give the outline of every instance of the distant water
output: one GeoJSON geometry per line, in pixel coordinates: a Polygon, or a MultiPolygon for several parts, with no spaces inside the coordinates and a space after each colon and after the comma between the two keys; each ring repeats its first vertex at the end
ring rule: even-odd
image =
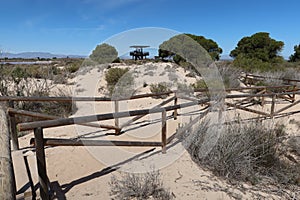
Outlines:
{"type": "Polygon", "coordinates": [[[5,64],[20,65],[25,65],[40,64],[49,64],[53,62],[54,61],[19,61],[15,62],[0,62],[0,64],[5,64]]]}

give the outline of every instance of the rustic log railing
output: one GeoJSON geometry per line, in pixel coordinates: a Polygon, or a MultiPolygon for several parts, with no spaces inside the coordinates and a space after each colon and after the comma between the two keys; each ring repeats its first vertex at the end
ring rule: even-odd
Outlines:
{"type": "MultiPolygon", "coordinates": [[[[171,138],[167,138],[167,130],[166,126],[167,120],[167,112],[177,109],[184,108],[205,103],[210,100],[207,98],[201,100],[164,107],[155,107],[151,109],[147,109],[130,111],[122,112],[93,115],[81,117],[77,117],[62,119],[55,119],[44,121],[38,121],[18,124],[17,126],[19,131],[30,130],[34,130],[36,153],[36,155],[38,170],[40,186],[40,194],[42,199],[49,199],[49,182],[46,171],[46,165],[44,145],[59,146],[158,146],[162,147],[162,153],[166,153],[166,147],[168,142],[171,142],[171,138]],[[162,113],[162,119],[161,142],[151,141],[119,141],[97,140],[79,140],[61,139],[43,138],[43,129],[46,128],[70,125],[79,123],[80,124],[97,121],[112,119],[116,119],[135,116],[140,116],[155,113],[162,113]]],[[[165,101],[170,103],[170,100],[165,101]]],[[[174,99],[172,97],[171,101],[174,99]]]]}
{"type": "MultiPolygon", "coordinates": [[[[119,112],[118,106],[118,102],[126,99],[114,99],[103,97],[0,97],[0,101],[9,101],[12,106],[14,101],[59,101],[63,102],[80,101],[111,101],[115,102],[115,112],[111,113],[92,115],[81,117],[64,118],[38,113],[10,108],[8,110],[10,126],[14,149],[18,149],[17,136],[16,138],[17,131],[34,130],[39,180],[41,185],[40,192],[42,199],[49,199],[49,182],[46,171],[46,166],[44,145],[55,146],[141,146],[158,146],[162,147],[162,152],[166,154],[166,147],[175,137],[179,133],[176,133],[167,138],[166,124],[168,111],[173,111],[173,118],[177,119],[178,114],[176,110],[197,105],[208,105],[205,111],[196,118],[193,123],[200,119],[207,114],[209,110],[209,106],[212,102],[208,98],[200,99],[193,97],[183,97],[182,99],[190,100],[190,102],[178,104],[178,100],[181,96],[179,91],[174,91],[157,94],[145,94],[132,96],[128,99],[135,99],[167,95],[174,93],[174,97],[169,98],[151,109],[136,110],[123,112],[119,112]],[[153,141],[127,141],[85,140],[76,140],[48,138],[43,138],[43,129],[46,128],[76,124],[95,127],[98,127],[116,130],[116,133],[120,133],[121,129],[144,116],[152,113],[161,113],[161,142],[153,141]],[[15,119],[15,115],[22,115],[34,117],[41,119],[46,119],[46,121],[38,121],[16,124],[15,119]],[[91,122],[115,119],[115,126],[109,125],[96,125],[91,122]],[[118,118],[134,117],[120,126],[118,118]],[[173,101],[175,105],[161,107],[173,101]]],[[[295,101],[295,95],[300,93],[296,86],[286,85],[282,86],[275,86],[267,87],[263,86],[238,88],[227,89],[226,91],[244,91],[255,90],[256,94],[227,94],[225,99],[239,99],[235,102],[224,102],[228,107],[232,107],[267,117],[273,117],[294,106],[300,103],[300,100],[295,101]],[[254,97],[261,98],[263,106],[266,103],[264,98],[271,98],[271,111],[269,113],[242,106],[242,103],[252,100],[254,97]],[[275,107],[276,103],[276,99],[283,97],[285,95],[291,95],[292,103],[276,111],[275,107]],[[272,92],[272,89],[282,89],[282,92],[278,93],[272,92]]],[[[207,92],[208,90],[199,89],[194,92],[207,92]]],[[[288,100],[286,97],[282,99],[288,100]]]]}
{"type": "MultiPolygon", "coordinates": [[[[12,106],[14,101],[57,101],[61,102],[82,101],[111,101],[111,98],[103,97],[4,97],[0,97],[0,101],[9,101],[12,106]]],[[[262,90],[256,94],[247,94],[227,95],[226,98],[245,98],[247,99],[240,100],[239,103],[246,102],[244,101],[250,100],[256,97],[261,98],[261,104],[264,105],[265,103],[265,97],[272,96],[269,90],[274,89],[286,89],[291,86],[283,85],[285,86],[262,86],[252,87],[234,88],[230,88],[226,91],[235,91],[262,90]]],[[[49,119],[56,119],[59,117],[47,115],[44,114],[30,113],[30,111],[26,111],[14,110],[10,109],[9,113],[11,124],[11,136],[13,143],[13,149],[15,150],[19,149],[17,138],[17,132],[15,118],[16,114],[20,115],[24,115],[38,118],[49,119]]],[[[136,117],[121,125],[120,126],[118,122],[118,118],[115,118],[115,126],[109,125],[103,125],[83,123],[82,125],[104,128],[109,129],[114,129],[117,135],[120,133],[121,129],[144,116],[136,116],[136,117]]],[[[168,92],[154,94],[145,94],[137,95],[130,97],[129,99],[136,99],[151,97],[155,97],[163,95],[169,95],[173,93],[176,95],[172,99],[175,105],[177,104],[177,95],[179,91],[172,91],[168,92]]],[[[281,98],[285,95],[291,95],[290,100],[286,97],[283,99],[293,102],[295,101],[295,95],[299,94],[299,90],[294,85],[293,90],[286,90],[290,92],[282,92],[275,97],[277,98],[281,98]]],[[[128,98],[126,99],[119,98],[118,100],[114,100],[117,110],[118,108],[118,101],[127,100],[128,98]]],[[[199,89],[194,92],[206,92],[209,90],[203,89],[199,89]]],[[[177,117],[177,109],[174,110],[174,119],[178,118],[177,117]]],[[[191,100],[195,98],[186,97],[191,100]]],[[[160,107],[165,104],[161,104],[160,107]]]]}
{"type": "Polygon", "coordinates": [[[290,82],[300,82],[300,80],[294,79],[281,78],[277,77],[270,77],[258,75],[250,74],[251,73],[247,73],[246,72],[245,77],[250,79],[254,79],[256,78],[262,80],[262,79],[266,80],[264,79],[269,79],[280,80],[287,81],[288,85],[290,82]]]}

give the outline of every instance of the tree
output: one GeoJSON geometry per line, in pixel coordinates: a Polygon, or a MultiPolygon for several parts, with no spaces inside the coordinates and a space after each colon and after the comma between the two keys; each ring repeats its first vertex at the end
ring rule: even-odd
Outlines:
{"type": "MultiPolygon", "coordinates": [[[[219,60],[220,56],[221,52],[222,54],[222,49],[220,48],[216,42],[211,39],[207,39],[203,36],[199,36],[191,34],[183,34],[191,38],[203,47],[209,54],[213,60],[219,60]]],[[[172,52],[170,52],[165,50],[164,51],[162,47],[167,41],[166,41],[160,45],[159,48],[159,57],[166,58],[173,58],[174,62],[179,63],[183,61],[185,61],[186,60],[181,57],[182,56],[176,55],[172,52]]],[[[179,37],[177,36],[179,35],[175,36],[173,37],[179,37]]],[[[171,37],[170,41],[172,39],[171,37]]]]}
{"type": "Polygon", "coordinates": [[[161,44],[158,51],[159,58],[160,57],[163,59],[168,59],[174,56],[175,54],[169,51],[161,49],[161,44]]]}
{"type": "Polygon", "coordinates": [[[209,53],[213,60],[218,60],[220,59],[220,55],[223,51],[218,45],[216,42],[211,39],[207,39],[203,36],[199,36],[191,34],[185,34],[195,40],[197,42],[209,53]]]}
{"type": "Polygon", "coordinates": [[[281,59],[283,58],[277,54],[283,49],[284,44],[285,43],[281,41],[277,41],[271,38],[270,39],[269,33],[263,32],[259,32],[249,37],[245,37],[241,39],[238,43],[236,48],[235,49],[231,51],[230,56],[234,58],[242,57],[248,59],[256,59],[263,62],[276,62],[281,59]]]}
{"type": "Polygon", "coordinates": [[[300,61],[300,43],[299,45],[295,45],[294,48],[294,54],[292,54],[289,58],[289,62],[296,62],[300,61]]]}
{"type": "Polygon", "coordinates": [[[109,63],[113,62],[118,57],[118,53],[116,49],[112,46],[108,44],[104,43],[100,45],[99,45],[95,48],[90,56],[90,59],[100,64],[109,63]]]}

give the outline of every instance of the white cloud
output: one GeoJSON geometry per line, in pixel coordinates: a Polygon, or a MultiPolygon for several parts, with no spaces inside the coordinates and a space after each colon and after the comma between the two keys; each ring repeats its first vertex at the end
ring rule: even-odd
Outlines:
{"type": "Polygon", "coordinates": [[[130,4],[141,1],[142,0],[111,0],[107,1],[91,0],[82,0],[82,3],[95,5],[99,8],[104,9],[113,9],[124,6],[125,5],[130,4]]]}

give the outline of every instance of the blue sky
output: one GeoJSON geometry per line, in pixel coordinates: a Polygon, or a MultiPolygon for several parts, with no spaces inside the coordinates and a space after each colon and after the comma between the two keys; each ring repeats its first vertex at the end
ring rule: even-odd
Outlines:
{"type": "MultiPolygon", "coordinates": [[[[0,49],[7,52],[16,53],[28,51],[36,51],[66,54],[88,55],[94,49],[97,44],[101,43],[116,34],[136,28],[151,27],[157,27],[169,29],[180,32],[201,35],[214,40],[223,48],[225,54],[229,54],[241,38],[261,31],[269,32],[273,39],[284,41],[285,45],[282,55],[286,57],[293,53],[293,46],[300,43],[299,9],[300,5],[300,0],[254,0],[250,1],[236,0],[195,0],[189,1],[163,0],[67,0],[9,0],[1,1],[0,22],[0,49]]],[[[145,38],[145,45],[149,41],[151,34],[145,38]]]]}

